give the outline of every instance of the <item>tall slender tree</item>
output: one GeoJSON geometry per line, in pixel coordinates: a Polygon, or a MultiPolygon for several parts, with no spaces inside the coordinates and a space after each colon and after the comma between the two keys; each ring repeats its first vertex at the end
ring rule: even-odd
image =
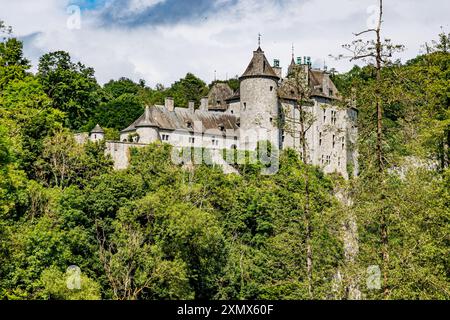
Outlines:
{"type": "MultiPolygon", "coordinates": [[[[399,52],[403,50],[403,46],[393,44],[390,39],[383,39],[382,35],[383,15],[383,0],[379,0],[378,5],[378,16],[373,27],[369,27],[365,30],[354,34],[356,38],[352,43],[343,45],[343,48],[351,54],[347,55],[340,55],[339,58],[347,58],[351,61],[356,61],[361,60],[366,62],[375,69],[375,83],[373,91],[376,119],[375,118],[376,138],[375,152],[376,158],[376,171],[379,173],[374,175],[377,182],[380,183],[380,196],[379,200],[383,202],[385,198],[383,191],[383,187],[384,175],[386,167],[385,162],[385,155],[383,146],[384,142],[384,134],[383,121],[384,115],[382,86],[383,88],[383,68],[392,64],[391,59],[394,53],[399,52]],[[373,34],[375,38],[368,40],[363,39],[362,35],[373,34]]],[[[389,294],[388,277],[389,261],[388,214],[384,212],[383,206],[380,206],[380,241],[382,245],[381,254],[383,277],[383,291],[386,298],[389,294]]]]}

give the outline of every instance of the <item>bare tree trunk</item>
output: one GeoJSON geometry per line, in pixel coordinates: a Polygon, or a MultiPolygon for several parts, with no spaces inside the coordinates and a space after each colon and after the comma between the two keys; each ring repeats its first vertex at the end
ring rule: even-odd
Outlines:
{"type": "Polygon", "coordinates": [[[383,163],[382,142],[382,138],[383,126],[382,122],[383,116],[383,109],[381,101],[381,84],[382,54],[381,31],[382,18],[383,14],[383,4],[382,0],[380,0],[380,12],[378,24],[376,31],[376,77],[377,81],[376,92],[376,100],[377,122],[377,147],[376,145],[377,153],[378,168],[381,173],[383,170],[383,163]]]}
{"type": "MultiPolygon", "coordinates": [[[[306,228],[306,245],[307,255],[306,260],[307,268],[308,290],[311,300],[313,297],[313,259],[313,255],[311,243],[312,233],[310,209],[310,186],[309,175],[305,167],[305,206],[304,205],[306,228]]],[[[306,139],[305,122],[305,117],[302,103],[299,107],[300,111],[300,132],[302,151],[302,159],[305,165],[308,165],[308,160],[306,139]]]]}
{"type": "MultiPolygon", "coordinates": [[[[377,140],[376,149],[378,170],[381,176],[379,178],[381,183],[383,183],[382,179],[382,175],[384,171],[383,150],[382,151],[383,137],[383,109],[381,96],[382,68],[382,52],[381,29],[383,14],[383,1],[380,0],[379,5],[379,19],[376,31],[376,78],[377,82],[376,89],[376,101],[377,123],[377,140]]],[[[381,216],[380,237],[381,235],[382,250],[383,278],[383,293],[386,299],[389,295],[388,278],[389,258],[388,218],[385,211],[382,207],[380,214],[381,216]]],[[[381,194],[381,200],[384,201],[384,194],[381,194]]]]}

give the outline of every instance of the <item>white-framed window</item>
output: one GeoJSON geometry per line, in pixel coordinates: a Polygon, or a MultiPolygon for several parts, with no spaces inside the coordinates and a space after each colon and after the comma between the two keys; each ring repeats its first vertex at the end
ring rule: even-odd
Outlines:
{"type": "Polygon", "coordinates": [[[219,144],[219,140],[215,137],[213,137],[212,140],[212,146],[218,146],[219,144]]]}
{"type": "Polygon", "coordinates": [[[170,137],[168,134],[162,134],[161,138],[163,142],[164,141],[169,141],[170,137]]]}

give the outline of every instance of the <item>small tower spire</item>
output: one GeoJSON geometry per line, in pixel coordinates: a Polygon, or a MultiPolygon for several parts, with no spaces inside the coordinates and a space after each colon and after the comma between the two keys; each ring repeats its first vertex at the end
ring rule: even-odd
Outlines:
{"type": "Polygon", "coordinates": [[[292,43],[292,60],[294,60],[295,52],[294,43],[292,43]]]}
{"type": "Polygon", "coordinates": [[[261,46],[261,33],[258,33],[258,48],[262,47],[261,46]]]}

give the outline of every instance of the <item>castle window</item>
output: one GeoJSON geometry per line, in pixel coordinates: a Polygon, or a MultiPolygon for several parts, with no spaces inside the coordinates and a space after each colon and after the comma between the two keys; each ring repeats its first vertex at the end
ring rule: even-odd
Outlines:
{"type": "Polygon", "coordinates": [[[331,111],[331,118],[332,116],[331,121],[334,126],[335,125],[337,121],[337,112],[335,111],[331,111]]]}
{"type": "Polygon", "coordinates": [[[246,102],[243,103],[244,107],[244,110],[246,110],[247,104],[246,102]]]}
{"type": "Polygon", "coordinates": [[[335,147],[336,142],[335,135],[333,135],[333,138],[332,143],[334,149],[335,147]]]}
{"type": "Polygon", "coordinates": [[[212,140],[212,146],[218,146],[219,144],[219,140],[215,137],[213,137],[212,140]]]}
{"type": "Polygon", "coordinates": [[[338,157],[338,166],[341,166],[341,159],[342,158],[338,157]]]}
{"type": "Polygon", "coordinates": [[[234,111],[233,110],[229,111],[232,113],[230,114],[234,114],[234,111]]]}
{"type": "Polygon", "coordinates": [[[273,86],[271,86],[270,89],[271,93],[273,90],[273,86]]]}
{"type": "Polygon", "coordinates": [[[321,158],[321,163],[323,166],[324,162],[324,155],[322,155],[321,158]]]}
{"type": "Polygon", "coordinates": [[[162,134],[162,141],[169,141],[169,135],[165,134],[162,134]]]}
{"type": "Polygon", "coordinates": [[[326,120],[326,109],[324,109],[323,112],[323,121],[325,124],[326,120]]]}
{"type": "Polygon", "coordinates": [[[333,96],[333,90],[331,89],[329,89],[329,95],[330,97],[333,96]]]}
{"type": "Polygon", "coordinates": [[[189,139],[189,143],[192,144],[196,143],[195,142],[195,138],[194,137],[190,137],[189,139]]]}
{"type": "Polygon", "coordinates": [[[323,145],[322,144],[322,134],[320,131],[319,136],[319,146],[323,145]]]}
{"type": "Polygon", "coordinates": [[[343,151],[345,147],[345,139],[346,138],[342,137],[342,147],[343,151]]]}
{"type": "Polygon", "coordinates": [[[190,129],[192,129],[193,125],[192,127],[192,122],[188,121],[189,122],[186,122],[187,127],[190,129]]]}

